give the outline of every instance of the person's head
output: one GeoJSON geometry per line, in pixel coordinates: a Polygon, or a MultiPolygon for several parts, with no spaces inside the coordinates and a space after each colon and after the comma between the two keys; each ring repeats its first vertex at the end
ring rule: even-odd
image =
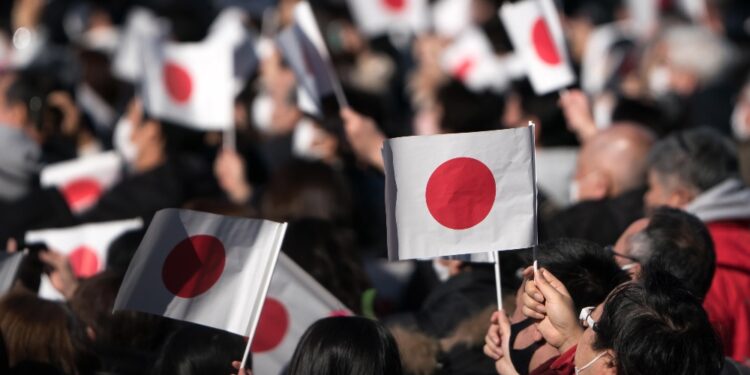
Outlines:
{"type": "Polygon", "coordinates": [[[120,235],[111,243],[107,249],[106,269],[118,273],[124,274],[127,270],[132,259],[145,233],[143,229],[128,231],[120,235]]]}
{"type": "Polygon", "coordinates": [[[439,133],[458,133],[491,130],[499,128],[502,115],[503,102],[502,97],[489,92],[475,93],[471,91],[461,83],[457,81],[449,81],[437,90],[437,100],[439,107],[439,133]]]}
{"type": "Polygon", "coordinates": [[[678,208],[683,208],[693,201],[697,196],[733,176],[737,174],[737,160],[732,146],[717,132],[708,128],[697,128],[676,133],[656,143],[648,156],[648,183],[649,189],[644,198],[645,207],[647,211],[659,206],[668,206],[678,208]]]}
{"type": "MultiPolygon", "coordinates": [[[[583,307],[600,304],[616,286],[627,280],[627,276],[601,246],[589,241],[576,239],[559,239],[542,244],[536,249],[539,267],[544,267],[556,276],[567,288],[575,304],[576,311],[580,311],[583,307]]],[[[550,345],[542,342],[543,338],[540,330],[546,328],[524,324],[525,318],[521,310],[522,303],[519,299],[525,287],[521,286],[517,295],[517,308],[510,320],[513,324],[512,330],[517,332],[511,343],[511,358],[516,368],[534,369],[557,354],[557,349],[550,345]]],[[[542,320],[542,325],[550,324],[542,320]]]]}
{"type": "Polygon", "coordinates": [[[76,352],[70,317],[59,303],[40,299],[34,294],[23,292],[8,294],[0,300],[0,330],[6,345],[9,365],[12,367],[21,362],[30,361],[50,364],[69,374],[76,374],[76,352]]]}
{"type": "Polygon", "coordinates": [[[26,129],[33,126],[35,118],[39,113],[42,107],[43,99],[43,95],[31,77],[28,73],[19,73],[17,74],[5,74],[0,77],[0,95],[2,95],[2,100],[0,100],[0,125],[13,127],[20,129],[26,129]]]}
{"type": "Polygon", "coordinates": [[[707,228],[697,217],[681,210],[667,207],[660,207],[653,211],[648,218],[641,220],[647,224],[627,239],[620,241],[622,245],[615,250],[615,258],[621,266],[632,264],[631,273],[633,277],[638,278],[643,267],[653,268],[668,272],[684,283],[685,287],[698,298],[702,300],[710,288],[715,269],[716,259],[713,242],[707,228]]]}
{"type": "Polygon", "coordinates": [[[356,312],[360,311],[362,295],[369,286],[369,282],[366,276],[349,231],[338,227],[327,221],[317,219],[307,218],[290,222],[282,245],[282,251],[287,255],[350,309],[356,312]]]}
{"type": "Polygon", "coordinates": [[[626,283],[615,289],[607,298],[605,302],[594,309],[591,315],[593,326],[587,327],[579,341],[575,356],[575,367],[582,374],[626,374],[630,375],[651,374],[719,374],[723,364],[723,356],[720,342],[709,321],[700,301],[669,273],[648,269],[642,281],[626,283]]]}
{"type": "Polygon", "coordinates": [[[229,374],[237,371],[232,368],[232,362],[240,360],[244,354],[245,344],[241,336],[211,328],[197,325],[190,324],[182,327],[169,336],[162,349],[152,372],[155,375],[190,375],[213,374],[229,374]]]}
{"type": "Polygon", "coordinates": [[[298,160],[290,163],[283,167],[271,178],[261,202],[261,211],[264,217],[273,220],[285,221],[304,218],[316,218],[333,222],[337,224],[349,223],[351,219],[351,193],[343,177],[329,166],[321,162],[303,161],[298,160]]]}
{"type": "Polygon", "coordinates": [[[639,126],[621,124],[598,133],[583,145],[579,153],[574,181],[577,193],[577,200],[596,200],[613,197],[646,184],[646,159],[649,151],[654,141],[654,137],[651,132],[639,126]]]}
{"type": "Polygon", "coordinates": [[[363,317],[332,317],[319,320],[307,329],[298,344],[290,363],[288,375],[347,375],[351,374],[366,375],[402,375],[402,368],[398,348],[391,334],[378,322],[363,317]]]}

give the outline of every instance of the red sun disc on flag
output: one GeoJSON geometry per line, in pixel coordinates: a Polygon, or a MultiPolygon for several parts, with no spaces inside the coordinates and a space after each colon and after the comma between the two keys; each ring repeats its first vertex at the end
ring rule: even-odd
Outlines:
{"type": "Polygon", "coordinates": [[[496,190],[496,185],[493,173],[486,165],[477,159],[465,157],[458,157],[447,161],[437,167],[428,180],[426,188],[426,204],[431,215],[442,225],[448,228],[458,230],[471,228],[484,220],[492,209],[495,200],[496,190]]]}
{"type": "Polygon", "coordinates": [[[532,41],[537,54],[541,60],[550,65],[556,65],[560,63],[561,59],[559,55],[555,44],[547,24],[543,18],[539,18],[533,23],[532,34],[532,41]]]}
{"type": "Polygon", "coordinates": [[[167,62],[164,66],[163,71],[164,83],[170,97],[177,103],[182,104],[188,101],[192,93],[193,85],[192,79],[188,71],[184,68],[175,63],[167,62]]]}
{"type": "Polygon", "coordinates": [[[342,309],[340,310],[334,310],[329,313],[329,317],[346,317],[351,316],[351,313],[349,311],[342,309]]]}
{"type": "Polygon", "coordinates": [[[381,0],[385,8],[386,9],[393,12],[399,12],[401,11],[405,8],[407,0],[381,0]]]}
{"type": "Polygon", "coordinates": [[[282,342],[288,331],[290,323],[289,314],[287,310],[281,302],[271,297],[266,297],[251,348],[251,352],[256,353],[261,353],[273,350],[282,342]]]}
{"type": "Polygon", "coordinates": [[[220,240],[210,235],[195,235],[183,240],[175,246],[165,260],[162,269],[162,277],[165,287],[174,295],[184,298],[191,298],[201,295],[212,287],[218,280],[223,272],[226,261],[226,256],[224,247],[220,240]]]}
{"type": "Polygon", "coordinates": [[[94,275],[98,272],[100,263],[96,252],[88,247],[84,245],[73,250],[68,257],[73,273],[78,277],[89,277],[94,275]]]}
{"type": "Polygon", "coordinates": [[[472,58],[466,58],[459,63],[455,68],[453,72],[453,75],[462,81],[465,81],[470,73],[473,69],[476,64],[476,60],[472,58]]]}
{"type": "Polygon", "coordinates": [[[80,178],[72,181],[64,186],[60,191],[73,212],[79,212],[93,206],[102,194],[102,188],[97,180],[89,178],[80,178]]]}

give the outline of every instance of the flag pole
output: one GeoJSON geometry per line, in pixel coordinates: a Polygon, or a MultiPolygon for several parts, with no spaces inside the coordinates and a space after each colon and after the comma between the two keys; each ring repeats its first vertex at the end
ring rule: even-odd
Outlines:
{"type": "Polygon", "coordinates": [[[240,371],[242,371],[242,369],[245,369],[249,355],[251,347],[252,342],[251,338],[254,336],[250,336],[248,339],[248,342],[246,346],[240,366],[240,371]]]}
{"type": "Polygon", "coordinates": [[[496,295],[497,299],[498,311],[503,311],[502,294],[501,276],[500,263],[500,259],[499,252],[495,251],[496,252],[492,252],[494,259],[495,282],[496,284],[496,295]]]}
{"type": "Polygon", "coordinates": [[[538,271],[538,266],[536,250],[536,244],[538,244],[538,222],[537,218],[538,204],[537,179],[535,161],[535,124],[533,121],[529,121],[528,125],[531,129],[531,145],[533,162],[532,163],[534,183],[533,185],[534,197],[534,232],[535,237],[534,242],[535,245],[532,247],[533,265],[534,272],[535,278],[538,271]]]}
{"type": "Polygon", "coordinates": [[[236,130],[234,124],[232,126],[224,130],[223,135],[223,149],[227,150],[236,151],[236,130]]]}

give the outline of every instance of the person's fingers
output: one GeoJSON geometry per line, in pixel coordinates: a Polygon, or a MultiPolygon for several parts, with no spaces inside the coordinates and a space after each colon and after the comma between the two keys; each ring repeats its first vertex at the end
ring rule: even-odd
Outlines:
{"type": "Polygon", "coordinates": [[[535,282],[531,280],[527,280],[524,284],[524,295],[528,296],[539,303],[545,303],[545,298],[542,292],[540,291],[535,282]]]}
{"type": "Polygon", "coordinates": [[[541,320],[545,318],[547,316],[543,314],[538,312],[533,309],[523,305],[522,309],[522,313],[527,317],[533,319],[541,320]]]}
{"type": "MultiPolygon", "coordinates": [[[[539,272],[541,277],[537,277],[534,282],[537,288],[543,295],[546,301],[552,298],[557,298],[562,294],[551,285],[547,278],[543,276],[546,270],[542,269],[539,272]]],[[[546,273],[549,274],[548,270],[546,273]]]]}
{"type": "Polygon", "coordinates": [[[534,270],[533,266],[529,266],[523,270],[522,274],[525,279],[533,279],[534,274],[534,270]]]}
{"type": "Polygon", "coordinates": [[[17,241],[13,238],[12,237],[8,239],[6,243],[6,251],[9,253],[15,253],[18,249],[18,245],[17,241]]]}
{"type": "Polygon", "coordinates": [[[558,292],[565,295],[569,295],[569,294],[565,285],[550,272],[543,268],[540,272],[542,276],[540,279],[543,279],[558,292]]]}
{"type": "Polygon", "coordinates": [[[239,370],[241,365],[241,362],[239,361],[232,361],[232,367],[239,370]]]}
{"type": "Polygon", "coordinates": [[[486,337],[487,338],[489,339],[491,343],[498,346],[501,344],[499,332],[499,325],[493,324],[489,327],[486,337]]]}
{"type": "Polygon", "coordinates": [[[61,254],[51,250],[49,251],[40,251],[38,254],[40,260],[44,263],[54,267],[59,267],[60,263],[64,262],[64,256],[61,254]]]}
{"type": "Polygon", "coordinates": [[[496,361],[500,359],[502,353],[497,352],[491,345],[487,344],[485,344],[483,348],[483,351],[486,356],[496,361]]]}

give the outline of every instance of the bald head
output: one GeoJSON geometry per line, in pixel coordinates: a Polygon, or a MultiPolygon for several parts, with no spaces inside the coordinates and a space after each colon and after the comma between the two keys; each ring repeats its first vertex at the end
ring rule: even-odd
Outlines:
{"type": "Polygon", "coordinates": [[[647,157],[650,149],[655,140],[655,136],[648,130],[640,126],[629,123],[619,123],[606,130],[599,132],[583,145],[580,151],[576,176],[581,192],[584,192],[583,184],[589,185],[588,196],[582,196],[581,199],[598,199],[617,196],[629,190],[645,185],[646,181],[647,157]]]}

